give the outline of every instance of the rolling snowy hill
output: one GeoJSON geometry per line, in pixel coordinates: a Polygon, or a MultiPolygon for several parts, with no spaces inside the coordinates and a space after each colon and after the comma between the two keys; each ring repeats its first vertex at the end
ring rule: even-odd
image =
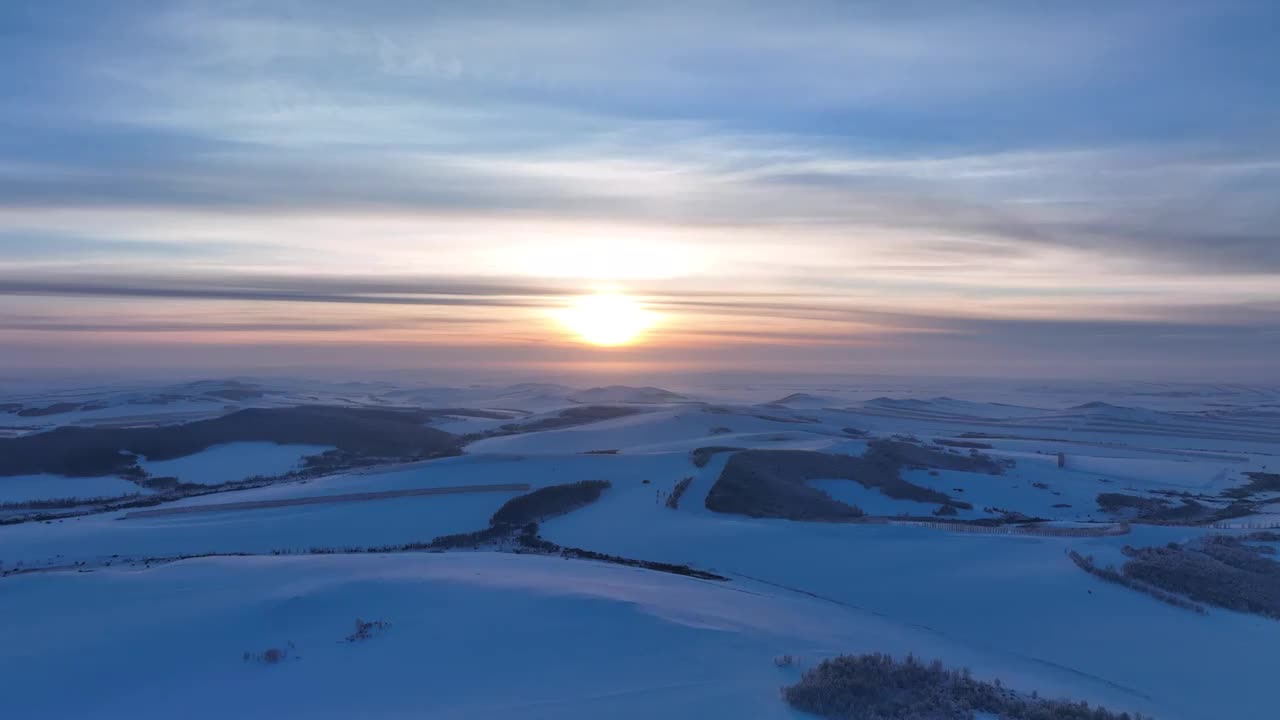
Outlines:
{"type": "MultiPolygon", "coordinates": [[[[240,439],[229,444],[186,443],[164,460],[139,457],[136,470],[72,476],[30,472],[0,477],[0,675],[24,691],[5,695],[14,717],[502,717],[802,717],[781,700],[777,689],[825,658],[846,653],[915,652],[1026,692],[1079,699],[1171,720],[1270,716],[1269,648],[1280,641],[1280,621],[1213,606],[1201,615],[1080,570],[1068,552],[1121,565],[1124,546],[1160,547],[1274,524],[1272,478],[1280,451],[1266,396],[1223,410],[1221,393],[1175,397],[1178,407],[1119,406],[1055,391],[993,393],[999,402],[939,393],[893,398],[862,387],[795,387],[788,402],[743,401],[749,390],[576,389],[543,384],[457,389],[379,384],[355,387],[242,381],[189,386],[185,398],[219,389],[244,391],[209,416],[226,425],[245,407],[290,407],[303,396],[358,413],[414,413],[402,434],[361,444],[300,446],[240,439]],[[445,552],[427,551],[435,538],[485,530],[504,503],[538,489],[591,480],[611,483],[596,502],[542,520],[527,543],[512,532],[445,552]],[[777,503],[776,491],[824,498],[859,511],[833,523],[714,511],[707,502],[737,456],[766,481],[739,487],[755,503],[777,503]],[[345,642],[358,618],[390,624],[362,641],[345,642]],[[462,455],[420,457],[446,438],[462,455]],[[547,547],[577,548],[609,561],[564,557],[547,547]],[[682,566],[728,578],[722,581],[676,575],[682,566]]],[[[50,396],[47,403],[81,403],[80,410],[39,416],[18,438],[29,444],[61,426],[136,448],[118,422],[96,426],[86,401],[118,408],[171,390],[138,388],[50,396]]],[[[187,438],[189,400],[145,408],[166,437],[187,438]]],[[[39,406],[29,395],[6,405],[39,406]]]]}

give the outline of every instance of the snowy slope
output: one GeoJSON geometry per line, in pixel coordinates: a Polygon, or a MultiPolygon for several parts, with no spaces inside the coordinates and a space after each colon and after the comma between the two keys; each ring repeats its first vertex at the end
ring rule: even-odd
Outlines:
{"type": "Polygon", "coordinates": [[[715,412],[697,408],[660,408],[655,410],[563,429],[483,439],[469,445],[467,451],[473,453],[493,453],[557,454],[610,450],[625,452],[668,452],[692,450],[697,447],[714,445],[744,447],[767,446],[773,443],[796,441],[815,441],[821,446],[848,439],[838,428],[819,424],[782,421],[750,412],[715,412]]]}
{"type": "Polygon", "coordinates": [[[213,446],[195,454],[164,461],[140,460],[138,465],[154,477],[174,477],[183,482],[210,485],[243,480],[256,475],[267,476],[282,475],[301,467],[303,458],[320,454],[333,448],[319,445],[282,445],[266,442],[239,442],[213,446]]]}
{"type": "Polygon", "coordinates": [[[1096,579],[1078,570],[1063,554],[1070,548],[1099,555],[1097,546],[1117,548],[1125,543],[1158,544],[1203,532],[1181,528],[1152,528],[1119,538],[1080,540],[957,534],[919,528],[792,522],[674,511],[648,505],[642,495],[614,493],[592,507],[550,522],[544,534],[560,543],[592,546],[607,552],[685,563],[802,590],[906,624],[927,628],[952,640],[1024,658],[1027,671],[1048,666],[1107,681],[1136,695],[1159,701],[1158,717],[1217,718],[1223,706],[1232,708],[1241,717],[1265,717],[1275,705],[1269,688],[1268,648],[1280,641],[1280,622],[1217,610],[1205,618],[1096,579]]]}
{"type": "Polygon", "coordinates": [[[68,477],[50,474],[0,477],[0,503],[18,502],[70,498],[84,498],[117,497],[136,494],[145,494],[149,491],[125,479],[114,477],[94,477],[86,478],[68,477]]]}
{"type": "MultiPolygon", "coordinates": [[[[434,717],[453,718],[802,717],[781,704],[776,690],[800,671],[774,667],[775,654],[797,654],[803,667],[842,652],[914,651],[1013,685],[1175,720],[1273,717],[1276,707],[1268,652],[1280,642],[1280,622],[1216,609],[1203,617],[1096,579],[1069,562],[1069,549],[1119,563],[1123,545],[1161,545],[1215,532],[1212,528],[1134,525],[1129,535],[1088,539],[989,534],[897,525],[792,522],[713,513],[703,503],[731,455],[722,451],[697,468],[690,451],[709,446],[863,453],[872,439],[897,435],[990,445],[979,450],[1012,465],[1001,475],[905,467],[903,478],[973,504],[959,518],[990,517],[1007,510],[1069,523],[1110,520],[1095,500],[1104,491],[1156,498],[1187,491],[1211,506],[1252,471],[1280,472],[1280,389],[1254,386],[961,382],[867,378],[809,383],[782,380],[681,386],[678,398],[639,382],[585,389],[549,383],[447,387],[432,384],[239,380],[23,394],[22,408],[79,402],[101,407],[43,415],[0,415],[17,432],[74,424],[170,422],[184,414],[303,403],[446,409],[429,424],[458,434],[496,434],[467,444],[464,455],[182,499],[149,508],[0,526],[0,570],[35,570],[0,577],[0,678],[23,691],[5,693],[4,710],[15,717],[434,717]],[[720,583],[585,561],[483,552],[271,556],[272,551],[399,545],[482,528],[499,505],[523,491],[484,487],[542,487],[582,480],[612,482],[598,502],[542,524],[542,536],[558,543],[647,560],[687,564],[731,577],[720,583]],[[557,416],[583,402],[625,403],[635,414],[531,433],[501,429],[557,416]],[[365,643],[342,643],[356,617],[390,621],[393,628],[365,643]],[[241,655],[293,642],[299,657],[271,667],[241,655]],[[253,553],[158,564],[147,559],[203,553],[253,553]],[[473,493],[389,497],[377,494],[478,487],[473,493]],[[677,510],[664,501],[682,478],[691,479],[677,510]],[[470,417],[453,410],[501,410],[502,418],[470,417]]],[[[204,483],[284,471],[320,448],[239,443],[147,466],[151,473],[204,483]]],[[[138,492],[127,480],[44,477],[0,478],[0,500],[105,490],[138,492]]],[[[936,505],[892,500],[851,480],[816,480],[811,484],[878,515],[928,515],[936,505]]],[[[1260,503],[1260,514],[1238,523],[1274,522],[1280,511],[1260,503]]]]}
{"type": "Polygon", "coordinates": [[[248,717],[615,718],[800,717],[782,703],[776,688],[795,679],[799,668],[776,668],[772,658],[783,653],[798,655],[803,665],[837,652],[876,649],[944,656],[973,667],[980,676],[997,675],[1050,694],[1070,693],[1144,709],[1151,704],[1135,694],[1057,667],[1024,665],[1019,658],[959,644],[930,631],[747,580],[724,584],[596,563],[531,556],[462,553],[397,555],[199,559],[155,567],[28,575],[10,579],[0,599],[0,617],[26,617],[21,627],[6,628],[6,642],[0,649],[0,675],[23,689],[6,697],[6,710],[22,718],[91,717],[248,717]],[[357,618],[385,620],[392,627],[362,643],[342,643],[357,618]],[[291,644],[290,657],[273,666],[242,659],[242,654],[291,644]],[[94,613],[80,612],[79,597],[94,596],[94,613]]]}
{"type": "MultiPolygon", "coordinates": [[[[237,510],[225,512],[126,517],[132,510],[63,519],[50,524],[32,523],[0,527],[0,545],[6,549],[1,559],[7,568],[20,561],[27,566],[101,562],[114,556],[140,558],[216,552],[247,552],[298,551],[315,547],[384,546],[429,541],[437,536],[485,528],[492,513],[519,491],[393,498],[370,501],[237,510]]],[[[536,459],[505,456],[468,456],[375,471],[345,474],[246,490],[199,496],[165,504],[164,508],[180,509],[222,504],[446,487],[522,483],[535,487],[583,480],[608,479],[618,487],[643,488],[652,495],[659,486],[670,488],[668,478],[685,476],[693,471],[686,454],[628,458],[606,455],[577,455],[536,459]]]]}

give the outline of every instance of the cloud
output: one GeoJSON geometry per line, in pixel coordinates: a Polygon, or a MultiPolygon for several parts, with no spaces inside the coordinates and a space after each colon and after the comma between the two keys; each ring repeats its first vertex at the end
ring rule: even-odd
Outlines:
{"type": "MultiPolygon", "coordinates": [[[[1280,301],[1280,134],[1280,101],[1268,70],[1280,57],[1261,29],[1276,17],[1274,3],[1124,2],[1029,8],[1025,3],[685,3],[525,6],[516,3],[177,3],[124,2],[81,5],[76,13],[30,3],[0,8],[7,58],[0,77],[0,310],[54,296],[210,303],[328,303],[374,310],[398,305],[495,312],[539,308],[592,282],[620,281],[676,314],[704,322],[692,331],[720,342],[826,342],[862,332],[897,333],[929,353],[973,337],[1125,345],[1140,336],[1159,346],[1205,333],[1259,353],[1275,321],[1266,304],[1280,301]],[[829,325],[746,328],[751,318],[829,325]],[[741,320],[713,329],[709,317],[741,320]]],[[[148,327],[175,329],[185,324],[150,318],[148,327]]]]}
{"type": "Polygon", "coordinates": [[[0,321],[0,329],[12,331],[67,333],[191,333],[256,332],[275,333],[284,332],[363,332],[375,328],[366,323],[283,323],[271,322],[249,323],[149,322],[142,321],[128,322],[27,321],[0,321]]]}
{"type": "MultiPolygon", "coordinates": [[[[1017,315],[990,318],[979,308],[953,307],[944,312],[888,308],[884,303],[835,298],[819,288],[810,293],[762,293],[711,290],[668,283],[633,287],[633,293],[660,312],[683,316],[733,317],[825,321],[909,332],[939,332],[984,335],[999,331],[1012,337],[1041,328],[1077,333],[1140,329],[1149,331],[1176,326],[1199,333],[1215,327],[1228,332],[1272,332],[1280,322],[1280,301],[1183,304],[1175,307],[1155,302],[1094,305],[1094,317],[1017,315]]],[[[63,274],[0,279],[0,296],[98,297],[241,302],[350,304],[355,305],[476,307],[481,308],[547,308],[560,306],[579,291],[566,283],[531,283],[517,279],[368,276],[248,276],[238,273],[190,275],[179,279],[164,276],[63,274]]]]}
{"type": "MultiPolygon", "coordinates": [[[[39,94],[0,113],[0,204],[11,209],[144,208],[238,215],[327,212],[476,215],[811,231],[821,228],[869,238],[886,229],[898,233],[898,253],[1004,256],[1057,248],[1083,251],[1100,263],[1147,262],[1151,273],[1280,271],[1273,197],[1280,188],[1280,146],[1262,121],[1248,132],[1167,138],[1146,128],[1142,140],[1063,131],[1060,123],[1081,113],[1089,98],[1070,96],[1123,84],[1095,114],[1128,102],[1130,88],[1152,99],[1188,83],[1183,61],[1209,52],[1195,35],[1207,9],[1141,2],[1033,13],[1000,3],[895,8],[818,2],[787,13],[770,4],[618,6],[592,12],[498,4],[483,11],[377,2],[355,13],[338,2],[306,5],[177,3],[161,11],[129,2],[79,21],[36,9],[22,15],[33,41],[18,44],[18,56],[52,64],[39,94]],[[1120,57],[1157,66],[1138,78],[1115,70],[1120,57]],[[992,123],[1005,116],[1021,118],[1018,136],[992,123]]],[[[1254,85],[1247,76],[1216,90],[1245,92],[1254,85]]],[[[1246,5],[1227,19],[1244,24],[1259,12],[1246,5]]],[[[1179,116],[1206,112],[1188,101],[1179,116]]],[[[1116,110],[1114,121],[1146,122],[1116,110]]],[[[0,78],[17,81],[22,68],[0,78]]]]}
{"type": "Polygon", "coordinates": [[[546,305],[533,297],[548,295],[552,290],[525,285],[501,285],[430,280],[419,281],[367,280],[356,278],[248,278],[236,275],[217,278],[132,278],[119,276],[66,278],[0,279],[0,295],[71,296],[278,302],[338,303],[345,304],[474,306],[495,307],[536,307],[546,305]]]}

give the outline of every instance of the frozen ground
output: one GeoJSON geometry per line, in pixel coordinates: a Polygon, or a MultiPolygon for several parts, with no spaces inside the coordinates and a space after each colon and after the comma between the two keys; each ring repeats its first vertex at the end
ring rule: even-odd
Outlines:
{"type": "MultiPolygon", "coordinates": [[[[445,415],[431,426],[473,437],[461,457],[405,463],[165,502],[159,509],[505,484],[550,485],[601,479],[613,484],[596,503],[542,524],[542,536],[557,543],[640,559],[693,565],[731,578],[716,582],[578,560],[484,552],[274,556],[273,552],[398,545],[481,528],[514,491],[408,497],[129,518],[127,510],[0,526],[0,570],[24,569],[0,579],[0,677],[23,691],[5,693],[5,712],[23,718],[98,717],[798,717],[779,700],[778,688],[824,657],[847,652],[917,652],[1014,686],[1177,720],[1272,717],[1276,712],[1269,651],[1280,642],[1280,622],[1216,609],[1203,617],[1087,575],[1065,556],[1069,549],[1118,563],[1123,545],[1159,545],[1217,531],[1207,527],[1134,525],[1128,535],[1090,538],[986,534],[884,524],[811,523],[716,514],[702,504],[730,456],[726,450],[695,464],[690,451],[702,447],[792,449],[861,455],[874,438],[897,436],[985,445],[976,449],[1010,464],[1002,475],[905,468],[902,478],[974,505],[957,519],[994,518],[1009,510],[1076,527],[1112,520],[1095,502],[1103,491],[1157,499],[1187,492],[1209,507],[1227,506],[1221,491],[1244,484],[1246,472],[1280,470],[1280,390],[1266,387],[909,382],[882,378],[863,382],[674,387],[677,397],[646,387],[572,388],[554,384],[453,388],[424,386],[251,381],[23,395],[22,408],[91,403],[91,409],[0,420],[0,425],[39,428],[95,422],[111,412],[153,423],[180,422],[198,401],[236,407],[318,403],[485,410],[538,419],[587,402],[637,408],[633,415],[548,431],[506,434],[507,420],[445,415]],[[391,628],[364,643],[341,643],[357,617],[389,621],[391,628]],[[242,655],[293,643],[292,658],[276,665],[242,661],[242,655]],[[684,478],[692,478],[677,510],[665,506],[666,495],[684,478]],[[800,657],[800,668],[777,668],[772,658],[785,652],[800,657]],[[156,558],[206,553],[249,553],[157,563],[156,558]]],[[[284,472],[321,448],[238,443],[143,467],[153,475],[206,483],[284,472]]],[[[850,480],[810,480],[811,484],[876,516],[930,516],[937,505],[892,499],[850,480]]],[[[0,477],[0,493],[53,497],[138,486],[118,478],[0,477]]],[[[1279,523],[1274,504],[1237,524],[1279,523]]]]}

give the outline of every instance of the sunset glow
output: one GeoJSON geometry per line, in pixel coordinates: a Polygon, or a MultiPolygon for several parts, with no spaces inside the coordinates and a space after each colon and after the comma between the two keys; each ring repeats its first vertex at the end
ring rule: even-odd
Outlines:
{"type": "Polygon", "coordinates": [[[0,27],[22,35],[0,68],[0,316],[3,369],[45,372],[57,368],[149,374],[172,366],[204,370],[327,367],[344,352],[389,372],[430,367],[501,372],[534,364],[570,374],[601,368],[855,372],[1200,379],[1206,362],[1233,378],[1273,378],[1280,326],[1280,245],[1275,238],[1280,152],[1273,127],[1280,105],[1269,69],[1276,67],[1275,2],[1202,3],[1202,14],[1108,2],[1086,12],[1070,2],[1026,11],[1017,4],[817,3],[805,12],[757,0],[732,13],[700,3],[611,4],[589,11],[557,3],[77,2],[78,13],[37,1],[0,3],[0,27]]]}
{"type": "Polygon", "coordinates": [[[582,341],[596,346],[609,347],[629,345],[638,341],[645,331],[655,323],[656,315],[628,296],[612,292],[602,292],[577,298],[572,305],[559,313],[559,318],[563,325],[582,341]]]}

